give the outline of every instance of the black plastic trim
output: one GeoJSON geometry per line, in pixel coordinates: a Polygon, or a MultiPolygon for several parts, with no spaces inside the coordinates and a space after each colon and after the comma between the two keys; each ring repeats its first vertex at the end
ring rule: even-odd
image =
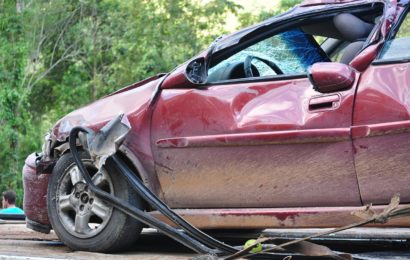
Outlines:
{"type": "Polygon", "coordinates": [[[23,214],[0,214],[0,219],[5,220],[25,220],[26,218],[27,217],[23,214]]]}
{"type": "Polygon", "coordinates": [[[27,228],[29,228],[33,230],[41,233],[48,234],[50,233],[51,227],[48,225],[42,224],[32,220],[28,219],[27,218],[26,223],[27,228]]]}
{"type": "Polygon", "coordinates": [[[400,59],[391,59],[381,60],[377,60],[372,63],[372,65],[376,66],[381,65],[388,65],[395,64],[406,63],[410,63],[410,57],[406,58],[400,59]]]}
{"type": "Polygon", "coordinates": [[[260,77],[251,78],[237,79],[214,82],[205,84],[202,88],[207,88],[215,86],[224,85],[228,85],[246,83],[268,82],[272,82],[295,79],[299,79],[308,78],[307,74],[303,73],[299,74],[283,75],[272,76],[260,77]]]}

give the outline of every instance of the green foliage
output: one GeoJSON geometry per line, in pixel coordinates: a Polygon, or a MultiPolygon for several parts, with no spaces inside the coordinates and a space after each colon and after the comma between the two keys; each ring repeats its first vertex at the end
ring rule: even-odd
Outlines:
{"type": "Polygon", "coordinates": [[[270,9],[264,10],[257,14],[253,14],[248,12],[243,12],[238,15],[239,19],[240,22],[242,26],[248,26],[262,21],[289,10],[290,9],[299,4],[303,1],[301,0],[280,0],[279,3],[279,7],[270,9]]]}
{"type": "MultiPolygon", "coordinates": [[[[2,129],[0,133],[0,191],[12,188],[19,194],[17,204],[21,206],[22,193],[21,172],[25,157],[32,152],[40,150],[44,135],[58,119],[71,111],[121,87],[161,72],[167,72],[205,48],[218,36],[225,33],[224,26],[228,15],[238,15],[241,7],[228,0],[131,0],[127,1],[115,0],[37,0],[0,0],[0,122],[2,129]]],[[[243,26],[252,23],[273,13],[265,12],[259,15],[241,15],[243,26]]],[[[297,2],[281,0],[280,8],[285,9],[297,2]]]]}
{"type": "Polygon", "coordinates": [[[280,3],[280,7],[278,11],[281,12],[287,11],[288,10],[301,3],[303,1],[301,0],[281,0],[280,3]]]}
{"type": "MultiPolygon", "coordinates": [[[[21,18],[21,14],[17,13],[15,4],[9,1],[1,2],[0,17],[0,92],[0,124],[1,128],[0,135],[0,157],[2,162],[0,165],[0,189],[4,190],[9,187],[15,188],[17,192],[21,194],[21,163],[26,154],[27,150],[23,151],[19,148],[21,148],[20,138],[28,133],[31,129],[30,123],[26,124],[27,121],[30,122],[30,115],[23,109],[19,109],[19,106],[26,109],[24,96],[21,95],[22,91],[21,83],[24,76],[28,45],[24,39],[24,26],[21,18]]],[[[35,148],[29,144],[26,146],[29,150],[35,148]]]]}

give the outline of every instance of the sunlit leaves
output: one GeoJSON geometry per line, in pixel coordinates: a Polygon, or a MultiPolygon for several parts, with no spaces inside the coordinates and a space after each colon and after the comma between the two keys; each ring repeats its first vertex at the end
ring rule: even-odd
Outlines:
{"type": "MultiPolygon", "coordinates": [[[[121,87],[161,72],[168,72],[205,48],[219,35],[227,33],[225,24],[227,15],[238,14],[242,12],[239,6],[228,0],[60,0],[18,0],[24,4],[17,6],[15,0],[0,1],[0,128],[0,190],[15,188],[21,197],[21,171],[25,158],[29,153],[40,150],[44,135],[58,119],[71,111],[121,87]]],[[[249,16],[247,23],[260,19],[260,16],[249,16]]],[[[286,3],[294,3],[282,0],[284,9],[286,3]]]]}

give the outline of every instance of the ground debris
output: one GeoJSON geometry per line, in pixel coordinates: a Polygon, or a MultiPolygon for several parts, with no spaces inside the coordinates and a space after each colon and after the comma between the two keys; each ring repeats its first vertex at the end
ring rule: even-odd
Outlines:
{"type": "Polygon", "coordinates": [[[313,257],[324,257],[334,259],[340,259],[342,260],[353,259],[351,254],[335,252],[324,246],[315,244],[307,241],[311,239],[328,235],[345,230],[365,225],[371,223],[385,224],[392,218],[404,217],[410,215],[410,207],[405,207],[399,208],[400,200],[400,194],[395,194],[392,198],[389,205],[380,213],[376,213],[372,208],[372,204],[365,206],[364,210],[352,212],[352,215],[362,219],[362,221],[339,228],[317,233],[306,237],[285,242],[282,238],[262,237],[258,238],[253,244],[223,259],[228,260],[237,259],[243,257],[250,257],[257,254],[277,251],[293,253],[304,256],[313,257]],[[249,252],[256,247],[260,243],[271,243],[269,244],[264,244],[264,250],[255,254],[249,252]]]}

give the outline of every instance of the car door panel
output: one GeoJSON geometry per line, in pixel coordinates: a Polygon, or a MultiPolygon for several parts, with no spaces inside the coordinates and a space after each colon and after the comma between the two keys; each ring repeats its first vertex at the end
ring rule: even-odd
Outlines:
{"type": "Polygon", "coordinates": [[[363,203],[387,204],[394,193],[400,192],[402,202],[410,202],[410,192],[408,188],[410,181],[410,105],[410,63],[403,64],[373,65],[363,74],[362,81],[359,85],[354,112],[354,126],[352,130],[354,141],[356,170],[363,203]]]}
{"type": "Polygon", "coordinates": [[[308,79],[304,78],[237,83],[210,86],[206,89],[163,89],[154,111],[152,127],[152,140],[157,173],[167,203],[172,207],[256,207],[331,206],[361,205],[353,162],[353,153],[350,135],[354,88],[340,93],[338,101],[331,98],[331,102],[337,102],[337,106],[329,111],[309,111],[310,102],[313,97],[327,96],[314,91],[308,79]]]}

